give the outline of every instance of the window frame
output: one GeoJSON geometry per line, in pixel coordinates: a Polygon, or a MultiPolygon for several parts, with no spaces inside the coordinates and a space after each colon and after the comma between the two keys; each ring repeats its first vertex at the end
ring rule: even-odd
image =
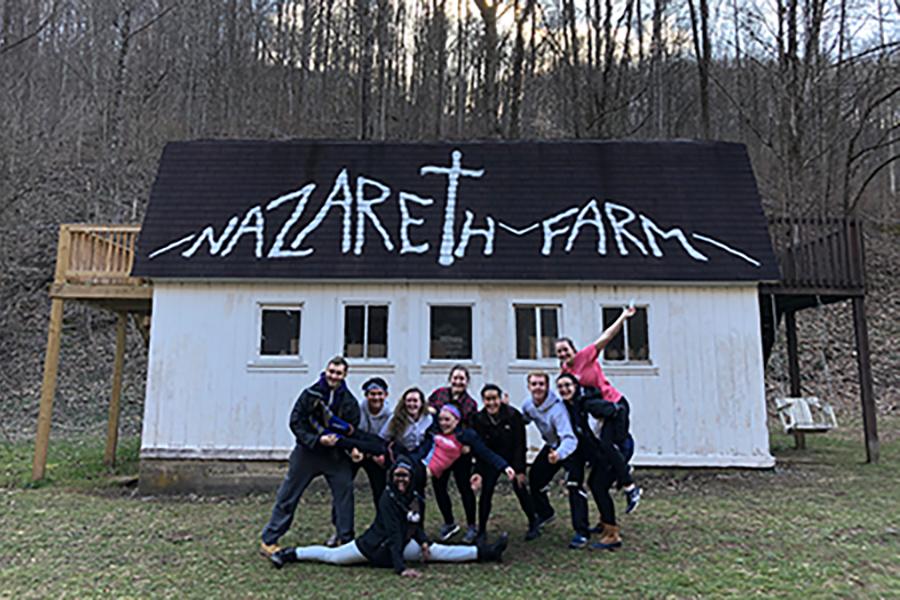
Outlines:
{"type": "MultiPolygon", "coordinates": [[[[635,302],[634,308],[645,310],[647,316],[646,321],[646,330],[648,359],[630,359],[629,334],[630,336],[631,319],[626,320],[621,331],[623,338],[623,347],[625,355],[624,360],[606,360],[606,347],[601,351],[600,356],[601,363],[605,369],[619,367],[655,367],[653,347],[651,336],[651,311],[649,302],[635,302]]],[[[628,306],[627,302],[619,304],[612,302],[600,303],[599,312],[600,330],[605,332],[606,326],[603,314],[604,310],[609,309],[620,311],[628,306]]]]}
{"type": "Polygon", "coordinates": [[[425,303],[425,317],[427,334],[424,340],[424,356],[426,360],[426,365],[432,365],[443,371],[448,366],[459,364],[469,367],[478,365],[480,357],[480,347],[478,343],[479,327],[476,308],[477,304],[474,300],[461,300],[455,301],[451,300],[434,302],[430,301],[425,303]],[[431,354],[432,324],[431,313],[433,307],[469,308],[471,312],[470,339],[471,345],[471,356],[467,358],[433,358],[431,354]]]}
{"type": "Polygon", "coordinates": [[[246,364],[249,371],[263,371],[274,369],[293,371],[304,373],[308,371],[308,366],[305,361],[303,346],[305,301],[286,301],[282,300],[270,301],[257,300],[254,304],[255,317],[250,320],[253,327],[252,334],[253,344],[250,358],[246,364]],[[280,355],[262,354],[262,337],[263,313],[267,310],[295,310],[299,312],[298,354],[294,355],[280,355]]]}
{"type": "Polygon", "coordinates": [[[540,356],[541,352],[541,316],[540,311],[544,309],[555,309],[556,315],[557,338],[562,328],[562,304],[557,302],[527,301],[511,301],[512,315],[512,352],[514,363],[546,364],[558,361],[555,353],[549,356],[540,356]],[[535,332],[538,342],[537,347],[538,355],[534,358],[520,358],[518,355],[518,331],[516,319],[516,311],[520,308],[529,308],[534,311],[535,321],[535,332]]]}
{"type": "Polygon", "coordinates": [[[341,303],[340,328],[338,335],[341,340],[341,353],[346,352],[346,343],[347,307],[363,307],[363,357],[353,357],[345,356],[351,366],[355,364],[379,364],[388,365],[390,361],[392,348],[391,339],[391,324],[393,311],[391,302],[386,299],[344,299],[341,303]],[[386,352],[384,357],[368,357],[368,336],[369,306],[385,307],[387,311],[386,338],[386,352]]]}

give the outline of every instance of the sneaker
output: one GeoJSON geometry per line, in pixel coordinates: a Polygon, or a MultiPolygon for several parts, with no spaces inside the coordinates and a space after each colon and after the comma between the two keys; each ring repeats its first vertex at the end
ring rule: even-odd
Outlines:
{"type": "Polygon", "coordinates": [[[576,533],[570,541],[568,547],[571,549],[580,549],[585,548],[588,544],[588,538],[580,534],[576,533]]]}
{"type": "Polygon", "coordinates": [[[469,525],[461,541],[462,544],[470,545],[475,542],[478,535],[478,531],[476,527],[469,525]]]}
{"type": "Polygon", "coordinates": [[[297,556],[294,547],[290,547],[279,550],[268,557],[273,567],[280,570],[286,563],[297,562],[297,556]]]}
{"type": "Polygon", "coordinates": [[[529,526],[528,530],[524,538],[526,542],[535,540],[541,535],[541,531],[539,525],[535,522],[529,526]]]}
{"type": "Polygon", "coordinates": [[[324,543],[324,545],[330,548],[336,547],[341,544],[335,531],[324,543]]]}
{"type": "Polygon", "coordinates": [[[624,491],[627,501],[626,514],[630,513],[636,509],[640,502],[641,497],[642,493],[642,489],[635,485],[635,487],[628,491],[624,491]]]}
{"type": "Polygon", "coordinates": [[[260,545],[259,552],[262,556],[266,558],[270,558],[274,554],[280,551],[281,547],[277,545],[277,543],[270,544],[266,544],[264,541],[260,541],[260,545]]]}
{"type": "Polygon", "coordinates": [[[455,523],[449,523],[441,526],[439,532],[439,537],[440,541],[445,542],[449,540],[460,531],[460,527],[455,523]]]}
{"type": "Polygon", "coordinates": [[[555,512],[544,518],[538,517],[536,526],[540,529],[547,525],[551,524],[556,518],[555,512]]]}
{"type": "Polygon", "coordinates": [[[478,562],[501,562],[503,553],[506,549],[508,545],[508,533],[505,532],[500,534],[496,542],[492,544],[488,544],[484,541],[477,547],[477,558],[478,562]]]}

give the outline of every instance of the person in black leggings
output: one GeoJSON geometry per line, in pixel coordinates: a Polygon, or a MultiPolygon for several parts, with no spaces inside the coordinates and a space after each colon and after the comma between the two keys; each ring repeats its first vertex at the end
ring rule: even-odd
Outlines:
{"type": "MultiPolygon", "coordinates": [[[[473,419],[475,430],[491,450],[505,459],[515,471],[515,477],[512,481],[513,490],[528,521],[529,530],[534,526],[536,517],[531,496],[527,488],[526,473],[526,441],[525,424],[521,413],[502,401],[503,392],[496,384],[486,384],[481,392],[484,407],[473,419]]],[[[501,472],[485,461],[477,458],[474,474],[471,479],[473,490],[481,489],[478,505],[478,539],[485,539],[487,523],[491,512],[493,494],[501,472]]]]}
{"type": "MultiPolygon", "coordinates": [[[[448,379],[448,385],[437,389],[428,397],[428,404],[437,415],[445,405],[455,406],[460,414],[462,427],[471,429],[473,416],[478,412],[477,402],[469,395],[467,387],[471,378],[468,369],[462,365],[456,365],[451,368],[448,379]]],[[[476,516],[476,500],[470,484],[473,462],[471,455],[466,454],[453,463],[452,472],[465,512],[467,528],[461,542],[469,544],[474,542],[477,535],[476,516]]],[[[440,527],[439,539],[443,542],[448,541],[461,530],[455,521],[448,489],[450,473],[444,473],[442,477],[432,479],[436,502],[446,522],[440,527]]]]}
{"type": "MultiPolygon", "coordinates": [[[[612,466],[598,462],[592,466],[588,482],[588,486],[600,513],[600,522],[596,527],[591,529],[591,533],[596,533],[600,535],[599,541],[592,544],[591,549],[599,549],[614,550],[622,546],[619,527],[616,520],[614,503],[610,491],[611,487],[616,483],[616,473],[612,466]]],[[[627,463],[633,455],[634,449],[634,441],[630,434],[623,442],[618,444],[618,448],[627,463]]]]}

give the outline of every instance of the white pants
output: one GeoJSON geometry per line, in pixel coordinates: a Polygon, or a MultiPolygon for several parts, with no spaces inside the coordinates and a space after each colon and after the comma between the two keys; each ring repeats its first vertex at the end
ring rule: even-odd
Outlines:
{"type": "MultiPolygon", "coordinates": [[[[313,561],[339,565],[347,565],[364,563],[368,560],[357,547],[355,540],[334,548],[318,545],[295,548],[296,557],[300,561],[313,561]]],[[[464,562],[477,560],[478,552],[476,546],[431,544],[430,549],[431,554],[430,560],[436,562],[464,562]]],[[[404,560],[411,561],[422,561],[422,548],[416,541],[412,540],[405,546],[403,554],[404,560]]]]}

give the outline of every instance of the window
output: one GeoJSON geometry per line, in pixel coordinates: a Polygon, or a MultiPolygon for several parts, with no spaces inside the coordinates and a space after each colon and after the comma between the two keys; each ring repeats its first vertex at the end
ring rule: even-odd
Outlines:
{"type": "Polygon", "coordinates": [[[472,359],[472,306],[430,306],[430,359],[472,359]]]}
{"type": "Polygon", "coordinates": [[[388,305],[362,305],[346,305],[344,311],[344,356],[348,358],[357,358],[382,359],[387,358],[388,311],[388,305]]]}
{"type": "Polygon", "coordinates": [[[259,350],[260,356],[289,356],[298,357],[300,353],[301,312],[300,307],[265,307],[261,308],[261,333],[259,350]]]}
{"type": "MultiPolygon", "coordinates": [[[[646,363],[650,361],[649,346],[649,337],[647,313],[647,307],[636,307],[636,314],[626,321],[621,332],[604,348],[603,360],[607,362],[642,362],[646,363]]],[[[603,307],[602,312],[604,329],[610,326],[620,315],[623,307],[603,307]]]]}
{"type": "Polygon", "coordinates": [[[560,309],[556,306],[524,305],[517,305],[514,307],[515,313],[516,341],[516,358],[522,360],[551,358],[555,356],[554,344],[559,334],[558,317],[560,309]]]}

